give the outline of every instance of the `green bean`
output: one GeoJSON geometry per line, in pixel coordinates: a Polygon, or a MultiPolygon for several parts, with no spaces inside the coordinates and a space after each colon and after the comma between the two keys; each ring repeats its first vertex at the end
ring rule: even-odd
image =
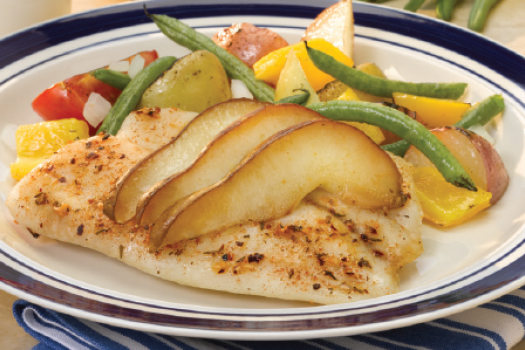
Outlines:
{"type": "Polygon", "coordinates": [[[469,16],[468,24],[468,28],[478,32],[482,31],[486,21],[488,14],[493,6],[499,1],[497,0],[476,0],[474,3],[469,16]]]}
{"type": "MultiPolygon", "coordinates": [[[[487,98],[478,104],[471,107],[464,113],[461,120],[457,122],[454,126],[465,128],[468,128],[476,124],[483,125],[487,124],[490,120],[503,111],[504,107],[504,101],[501,95],[494,95],[487,98]]],[[[410,146],[410,142],[403,140],[394,143],[382,146],[383,149],[402,157],[406,152],[410,146]]]]}
{"type": "Polygon", "coordinates": [[[332,101],[328,102],[312,104],[307,107],[330,119],[337,120],[360,122],[371,124],[391,132],[399,136],[408,141],[424,154],[436,167],[441,173],[447,181],[457,186],[473,191],[477,190],[472,180],[459,162],[443,144],[440,140],[422,125],[405,114],[397,110],[374,103],[357,101],[332,101]]]}
{"type": "Polygon", "coordinates": [[[453,125],[455,126],[464,128],[468,128],[477,124],[482,125],[486,124],[497,115],[503,111],[505,106],[504,100],[501,95],[492,95],[479,103],[472,106],[464,113],[460,121],[459,121],[453,125]]]}
{"type": "Polygon", "coordinates": [[[450,21],[452,14],[454,8],[457,2],[457,0],[439,0],[436,6],[436,11],[437,17],[446,21],[450,21]]]}
{"type": "Polygon", "coordinates": [[[311,48],[306,44],[307,51],[310,58],[317,68],[335,78],[350,87],[376,96],[385,97],[392,97],[393,92],[401,92],[419,96],[449,99],[457,99],[462,96],[467,86],[465,83],[411,83],[384,79],[372,76],[343,64],[339,62],[332,57],[318,50],[311,48]]]}
{"type": "Polygon", "coordinates": [[[170,56],[159,58],[139,72],[130,82],[122,92],[104,120],[98,131],[99,132],[108,132],[109,134],[116,135],[126,117],[132,112],[139,102],[145,89],[149,87],[157,78],[173,65],[177,58],[170,56]]]}
{"type": "Polygon", "coordinates": [[[410,0],[404,7],[404,9],[408,11],[415,12],[422,6],[425,1],[426,0],[410,0]]]}
{"type": "Polygon", "coordinates": [[[256,79],[253,71],[236,57],[214,43],[211,39],[176,19],[165,15],[159,15],[149,14],[145,7],[146,15],[154,21],[158,27],[165,35],[178,44],[187,48],[193,51],[198,50],[205,50],[209,51],[218,57],[230,77],[237,79],[242,80],[253,95],[259,100],[265,102],[273,102],[275,91],[265,83],[256,79]]]}
{"type": "Polygon", "coordinates": [[[299,89],[304,92],[302,94],[294,95],[283,98],[278,101],[274,102],[277,104],[288,103],[293,103],[301,105],[305,105],[307,101],[308,101],[310,96],[310,92],[309,91],[304,89],[299,89]]]}
{"type": "Polygon", "coordinates": [[[131,80],[128,74],[108,69],[98,69],[90,73],[92,74],[96,79],[105,83],[120,90],[124,90],[124,88],[128,85],[131,80]]]}

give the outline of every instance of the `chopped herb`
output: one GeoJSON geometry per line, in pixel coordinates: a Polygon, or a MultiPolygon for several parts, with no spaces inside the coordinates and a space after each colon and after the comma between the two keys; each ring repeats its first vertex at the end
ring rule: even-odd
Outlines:
{"type": "Polygon", "coordinates": [[[331,271],[325,270],[324,273],[325,275],[330,277],[334,280],[338,280],[337,279],[331,271]]]}
{"type": "Polygon", "coordinates": [[[320,289],[320,287],[321,287],[319,283],[314,283],[313,285],[313,289],[316,290],[320,289]]]}
{"type": "Polygon", "coordinates": [[[97,235],[104,232],[107,232],[111,229],[107,228],[106,229],[102,229],[97,231],[96,233],[95,231],[95,235],[97,235]]]}
{"type": "Polygon", "coordinates": [[[364,267],[371,268],[371,266],[369,262],[363,258],[362,257],[358,263],[359,268],[360,267],[364,267]]]}
{"type": "Polygon", "coordinates": [[[326,261],[326,256],[327,258],[328,254],[324,253],[320,254],[317,254],[317,259],[318,257],[319,263],[322,267],[326,261]]]}
{"type": "Polygon", "coordinates": [[[84,229],[84,225],[82,224],[80,224],[77,228],[77,235],[81,236],[83,233],[84,229]]]}
{"type": "Polygon", "coordinates": [[[264,255],[263,254],[255,253],[254,254],[250,254],[248,257],[248,262],[257,262],[257,263],[261,261],[264,257],[264,255]]]}
{"type": "Polygon", "coordinates": [[[40,206],[48,203],[48,198],[46,193],[45,192],[41,192],[34,196],[35,200],[35,204],[40,206]]]}
{"type": "Polygon", "coordinates": [[[40,236],[40,234],[33,232],[31,229],[27,228],[30,233],[33,237],[34,239],[38,239],[40,236]]]}
{"type": "Polygon", "coordinates": [[[220,254],[223,253],[224,247],[224,243],[218,250],[214,251],[208,251],[203,253],[203,254],[210,255],[220,254]]]}

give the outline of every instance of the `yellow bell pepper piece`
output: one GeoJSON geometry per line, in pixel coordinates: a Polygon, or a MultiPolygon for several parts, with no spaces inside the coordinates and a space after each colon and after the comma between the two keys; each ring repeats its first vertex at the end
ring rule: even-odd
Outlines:
{"type": "Polygon", "coordinates": [[[438,225],[446,227],[460,224],[476,215],[476,214],[490,206],[491,193],[485,191],[478,187],[478,191],[476,192],[454,186],[446,181],[436,168],[432,167],[421,167],[415,169],[413,175],[415,188],[417,195],[422,207],[425,219],[426,219],[438,225]]]}
{"type": "MultiPolygon", "coordinates": [[[[306,75],[308,80],[315,91],[320,89],[330,82],[336,79],[316,68],[309,58],[306,49],[304,41],[296,44],[274,51],[263,57],[257,62],[253,66],[256,78],[275,85],[277,84],[280,74],[285,65],[288,52],[293,49],[301,64],[303,70],[306,75]]],[[[307,41],[309,46],[331,56],[338,61],[349,66],[353,67],[353,61],[345,55],[338,49],[330,43],[323,39],[320,38],[307,41]]]]}
{"type": "Polygon", "coordinates": [[[48,158],[65,145],[79,139],[89,138],[89,128],[86,122],[75,119],[62,119],[53,121],[21,126],[17,129],[16,134],[17,160],[10,167],[12,177],[17,180],[21,179],[35,167],[48,158]]]}
{"type": "Polygon", "coordinates": [[[403,93],[394,93],[393,95],[395,104],[409,109],[413,111],[417,112],[419,121],[428,128],[433,128],[443,126],[449,126],[458,122],[466,111],[471,107],[470,104],[451,100],[440,99],[425,97],[411,95],[403,93]]]}
{"type": "MultiPolygon", "coordinates": [[[[374,125],[364,123],[354,122],[343,122],[354,127],[362,131],[373,141],[377,144],[381,144],[385,139],[384,135],[380,128],[374,125]]],[[[341,96],[337,98],[337,100],[356,101],[360,100],[353,89],[348,88],[341,96]]]]}
{"type": "Polygon", "coordinates": [[[342,95],[337,98],[337,100],[352,101],[361,101],[355,92],[355,91],[350,88],[348,88],[342,95]]]}

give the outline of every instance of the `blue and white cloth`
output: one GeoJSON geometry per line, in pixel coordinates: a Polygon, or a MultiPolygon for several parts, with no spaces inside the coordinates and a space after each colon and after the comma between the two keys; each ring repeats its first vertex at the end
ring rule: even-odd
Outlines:
{"type": "Polygon", "coordinates": [[[316,350],[377,350],[381,349],[412,350],[434,349],[445,350],[461,350],[510,349],[525,337],[525,286],[494,301],[455,315],[430,322],[399,329],[364,335],[296,341],[278,341],[272,342],[250,341],[228,341],[177,337],[148,333],[101,324],[58,313],[19,299],[13,306],[13,313],[19,324],[32,336],[41,342],[32,350],[61,350],[65,349],[80,350],[104,350],[108,349],[155,350],[202,350],[260,350],[264,349],[281,350],[293,350],[297,349],[316,350]]]}

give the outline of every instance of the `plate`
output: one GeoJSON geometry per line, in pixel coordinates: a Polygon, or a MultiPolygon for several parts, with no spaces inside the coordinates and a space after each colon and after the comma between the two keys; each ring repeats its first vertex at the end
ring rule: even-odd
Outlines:
{"type": "MultiPolygon", "coordinates": [[[[358,334],[406,326],[459,312],[495,298],[525,284],[525,202],[521,199],[525,184],[525,104],[525,69],[525,58],[478,35],[445,23],[402,11],[355,2],[356,42],[356,63],[374,61],[383,69],[394,67],[409,81],[463,81],[470,84],[465,101],[477,101],[496,93],[502,94],[507,102],[504,116],[493,123],[491,130],[511,178],[507,192],[497,205],[460,227],[440,230],[426,225],[423,232],[425,252],[417,261],[403,269],[399,293],[367,301],[327,306],[235,295],[186,287],[152,277],[93,251],[43,238],[36,240],[24,229],[16,225],[3,203],[14,183],[9,177],[9,164],[15,160],[15,152],[0,141],[0,192],[2,199],[0,206],[0,288],[27,300],[64,313],[108,324],[153,332],[187,336],[238,339],[299,339],[358,334]]],[[[29,106],[32,99],[48,86],[67,77],[99,67],[142,50],[158,49],[160,55],[181,56],[189,52],[166,39],[144,15],[142,4],[134,2],[68,16],[30,28],[0,40],[0,103],[3,112],[0,118],[0,130],[10,123],[23,124],[40,121],[29,106]]],[[[242,21],[269,27],[280,33],[290,42],[296,42],[307,25],[331,1],[237,1],[229,0],[227,4],[204,0],[152,1],[147,3],[150,12],[176,16],[209,36],[218,29],[242,21]]]]}

